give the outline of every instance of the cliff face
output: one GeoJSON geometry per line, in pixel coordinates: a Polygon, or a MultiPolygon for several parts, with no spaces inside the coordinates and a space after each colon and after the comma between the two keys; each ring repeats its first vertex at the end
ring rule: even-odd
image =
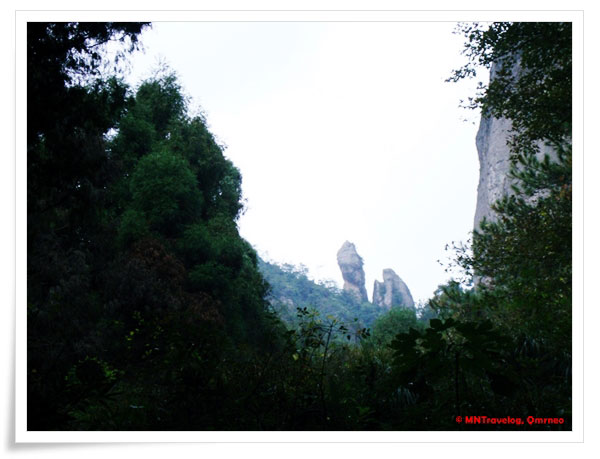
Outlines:
{"type": "Polygon", "coordinates": [[[373,304],[389,309],[395,306],[400,306],[410,308],[414,308],[414,301],[410,292],[407,286],[397,274],[391,269],[383,269],[383,282],[376,281],[375,279],[373,293],[373,304]]]}
{"type": "Polygon", "coordinates": [[[365,274],[363,268],[363,260],[358,254],[354,245],[347,240],[339,250],[337,254],[337,259],[344,281],[343,290],[348,292],[355,296],[360,301],[367,302],[368,300],[365,284],[365,274]]]}
{"type": "Polygon", "coordinates": [[[506,143],[509,137],[511,123],[508,119],[486,118],[482,117],[476,138],[476,142],[480,165],[480,170],[474,226],[477,230],[484,217],[490,220],[495,220],[494,213],[491,207],[493,203],[499,200],[502,196],[512,193],[511,186],[512,181],[509,176],[510,164],[510,152],[506,143]]]}
{"type": "MultiPolygon", "coordinates": [[[[480,174],[478,188],[476,209],[474,221],[474,228],[479,229],[480,223],[484,217],[491,221],[495,221],[496,217],[491,206],[505,195],[510,195],[514,193],[511,187],[516,183],[510,176],[510,159],[511,153],[507,143],[511,134],[511,121],[504,118],[482,117],[476,138],[476,143],[480,165],[480,174]]],[[[555,155],[550,147],[540,143],[538,156],[541,160],[547,153],[552,159],[555,155]]],[[[494,79],[501,65],[495,62],[492,66],[490,73],[490,80],[494,79]]],[[[513,73],[517,78],[521,70],[517,63],[513,68],[513,73]]]]}

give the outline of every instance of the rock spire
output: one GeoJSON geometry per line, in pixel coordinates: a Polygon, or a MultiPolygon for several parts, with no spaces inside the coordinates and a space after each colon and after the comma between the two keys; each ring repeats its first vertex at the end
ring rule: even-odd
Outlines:
{"type": "Polygon", "coordinates": [[[349,292],[357,299],[364,302],[368,302],[367,292],[365,286],[365,274],[363,268],[363,260],[358,254],[353,243],[346,241],[342,246],[337,253],[337,259],[344,281],[343,290],[349,292]]]}
{"type": "Polygon", "coordinates": [[[414,301],[410,292],[407,286],[399,276],[391,269],[383,269],[383,282],[376,281],[375,279],[373,293],[373,304],[389,309],[396,306],[410,308],[414,308],[414,301]]]}
{"type": "MultiPolygon", "coordinates": [[[[344,281],[343,290],[350,293],[358,300],[362,302],[368,302],[367,292],[365,286],[365,274],[363,268],[363,260],[358,254],[353,243],[346,241],[339,250],[337,254],[337,259],[344,281]]],[[[399,307],[414,308],[415,304],[409,289],[403,280],[391,269],[383,269],[383,282],[375,281],[373,291],[373,299],[372,303],[377,306],[389,309],[393,307],[399,307]]]]}

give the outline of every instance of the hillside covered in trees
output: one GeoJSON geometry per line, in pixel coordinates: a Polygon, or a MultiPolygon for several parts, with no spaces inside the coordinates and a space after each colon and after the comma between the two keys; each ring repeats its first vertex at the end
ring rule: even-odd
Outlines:
{"type": "Polygon", "coordinates": [[[496,221],[484,221],[474,233],[472,245],[460,247],[454,260],[475,283],[473,289],[454,281],[440,287],[422,309],[392,308],[384,314],[328,285],[312,283],[301,269],[285,269],[259,259],[250,242],[240,236],[237,224],[242,208],[242,173],[224,154],[202,115],[190,115],[189,103],[175,73],[163,67],[136,88],[128,87],[118,73],[104,71],[106,42],[121,43],[121,59],[138,47],[138,37],[148,23],[28,23],[27,36],[27,430],[444,430],[571,429],[571,94],[571,26],[567,23],[500,23],[463,25],[468,63],[450,78],[456,80],[474,75],[477,65],[504,63],[503,72],[471,100],[484,115],[512,119],[515,193],[495,203],[496,221]],[[484,415],[490,418],[522,420],[524,425],[496,423],[465,425],[456,416],[484,415]],[[555,161],[536,157],[540,141],[556,150],[555,161]],[[509,71],[517,58],[522,74],[509,71]]]}

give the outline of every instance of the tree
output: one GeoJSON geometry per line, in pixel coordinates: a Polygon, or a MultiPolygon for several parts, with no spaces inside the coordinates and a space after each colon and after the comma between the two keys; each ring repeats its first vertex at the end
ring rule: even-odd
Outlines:
{"type": "Polygon", "coordinates": [[[266,284],[258,270],[256,252],[239,235],[236,222],[241,210],[241,174],[225,156],[201,116],[189,117],[187,98],[173,73],[163,68],[133,93],[114,73],[106,74],[102,45],[115,38],[135,46],[143,24],[68,24],[30,24],[28,31],[28,327],[28,429],[212,429],[238,418],[233,395],[248,377],[241,371],[265,349],[277,350],[283,331],[267,309],[266,284]]]}
{"type": "Polygon", "coordinates": [[[463,25],[460,29],[467,39],[464,50],[470,62],[454,73],[453,80],[476,74],[475,63],[489,68],[493,63],[498,68],[487,87],[481,86],[472,107],[482,107],[482,116],[504,116],[512,121],[513,136],[510,144],[513,157],[511,175],[515,182],[514,195],[505,197],[492,206],[498,217],[496,222],[482,221],[481,229],[474,232],[472,256],[463,250],[459,255],[458,262],[462,267],[488,279],[480,288],[494,290],[495,318],[503,317],[504,325],[557,346],[570,347],[571,269],[571,192],[572,188],[571,157],[571,61],[571,23],[493,23],[487,29],[475,24],[463,25]],[[546,158],[542,160],[532,154],[538,141],[549,143],[555,151],[555,159],[546,158]]]}
{"type": "Polygon", "coordinates": [[[537,150],[537,142],[548,142],[556,146],[570,141],[572,120],[572,23],[550,22],[498,22],[485,26],[479,23],[460,24],[457,31],[466,37],[463,53],[468,59],[467,64],[454,72],[448,81],[457,81],[466,77],[476,77],[478,68],[493,69],[493,77],[487,86],[479,83],[477,96],[470,98],[470,108],[482,108],[482,116],[504,117],[511,120],[513,128],[512,146],[514,155],[530,153],[537,150]]]}
{"type": "Polygon", "coordinates": [[[482,222],[481,230],[474,233],[473,244],[473,255],[462,259],[463,265],[473,269],[475,273],[490,280],[480,288],[493,291],[495,301],[490,302],[497,315],[505,325],[558,350],[570,350],[571,336],[571,317],[572,237],[571,158],[570,151],[559,151],[559,162],[536,161],[520,173],[521,185],[516,187],[517,194],[504,198],[495,204],[494,209],[499,217],[496,222],[482,222]]]}
{"type": "Polygon", "coordinates": [[[104,135],[114,126],[124,109],[126,87],[118,79],[116,74],[107,77],[103,70],[105,45],[110,41],[118,41],[128,47],[116,54],[120,56],[137,48],[137,37],[148,24],[138,23],[29,23],[27,31],[28,89],[27,131],[28,149],[28,215],[36,225],[53,213],[56,218],[59,208],[68,209],[70,205],[77,205],[77,211],[84,212],[87,205],[101,191],[109,173],[105,148],[104,135]]]}
{"type": "MultiPolygon", "coordinates": [[[[104,226],[106,214],[102,208],[107,186],[115,176],[106,151],[105,134],[114,126],[124,110],[126,87],[118,80],[118,73],[103,71],[106,43],[116,40],[122,44],[118,55],[122,57],[137,47],[139,33],[148,25],[141,23],[31,23],[27,26],[27,135],[28,329],[28,429],[54,429],[66,422],[65,406],[84,396],[80,390],[75,394],[64,377],[80,360],[86,369],[100,368],[99,359],[85,359],[86,353],[96,338],[94,329],[102,309],[102,301],[96,286],[98,270],[110,255],[106,248],[109,238],[104,226]]],[[[97,393],[98,387],[88,387],[97,393]]]]}
{"type": "Polygon", "coordinates": [[[473,235],[472,252],[463,247],[458,254],[456,262],[467,271],[485,279],[471,295],[459,294],[452,305],[459,319],[486,319],[512,341],[503,354],[521,374],[522,386],[516,399],[535,410],[551,409],[569,415],[571,408],[571,309],[572,244],[571,57],[571,23],[494,23],[486,29],[476,24],[465,25],[461,29],[467,39],[465,50],[470,62],[454,73],[453,80],[476,74],[475,64],[494,65],[495,72],[488,86],[480,86],[480,92],[472,101],[472,107],[482,107],[482,116],[503,116],[512,121],[513,136],[510,142],[513,164],[510,173],[515,183],[513,195],[504,197],[493,205],[497,218],[494,222],[484,220],[473,235]],[[535,153],[540,142],[550,144],[556,157],[540,159],[535,153]]]}
{"type": "Polygon", "coordinates": [[[390,343],[395,336],[399,333],[407,332],[411,328],[419,328],[419,325],[417,321],[416,312],[412,309],[400,307],[393,307],[385,314],[377,318],[373,326],[372,337],[379,345],[386,345],[390,343]]]}
{"type": "Polygon", "coordinates": [[[197,186],[196,179],[186,160],[167,151],[158,151],[146,155],[140,159],[135,168],[130,180],[131,202],[132,208],[142,213],[145,217],[151,229],[166,235],[177,235],[185,224],[190,222],[201,213],[203,204],[202,199],[197,186]]]}

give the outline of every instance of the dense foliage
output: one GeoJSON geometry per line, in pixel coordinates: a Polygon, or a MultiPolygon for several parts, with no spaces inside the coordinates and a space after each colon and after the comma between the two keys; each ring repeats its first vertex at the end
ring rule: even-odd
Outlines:
{"type": "Polygon", "coordinates": [[[173,74],[163,70],[142,84],[133,96],[115,75],[107,79],[96,73],[103,43],[125,33],[134,44],[143,24],[30,24],[28,42],[30,104],[28,123],[28,414],[29,429],[80,428],[210,428],[219,424],[217,408],[228,391],[200,400],[193,394],[213,391],[215,371],[229,358],[244,360],[263,345],[276,349],[282,337],[276,321],[267,310],[266,285],[258,271],[256,253],[238,234],[236,220],[241,209],[241,174],[225,156],[200,117],[188,117],[187,101],[173,74]],[[230,351],[234,348],[249,349],[247,353],[230,351]]]}
{"type": "MultiPolygon", "coordinates": [[[[526,77],[537,75],[535,91],[518,79],[509,84],[502,99],[492,83],[476,98],[486,114],[509,116],[514,122],[515,194],[496,203],[497,221],[484,223],[474,235],[472,249],[459,252],[456,262],[468,272],[486,280],[471,290],[454,281],[442,287],[418,313],[405,307],[383,312],[369,304],[360,304],[330,285],[311,282],[303,270],[264,262],[238,233],[237,222],[241,209],[241,173],[226,157],[201,116],[189,116],[188,101],[174,74],[164,67],[133,91],[102,65],[106,59],[103,44],[116,39],[132,50],[145,24],[54,24],[32,23],[28,25],[28,365],[27,410],[28,430],[391,430],[571,428],[571,178],[570,107],[549,103],[570,96],[570,26],[563,24],[493,23],[488,30],[469,24],[465,29],[469,59],[486,65],[520,56],[526,77]],[[564,417],[565,424],[512,426],[458,424],[456,416],[564,417]],[[539,160],[533,153],[539,140],[549,140],[557,152],[555,161],[539,160]]],[[[454,78],[470,75],[473,67],[468,63],[454,78]]]]}

